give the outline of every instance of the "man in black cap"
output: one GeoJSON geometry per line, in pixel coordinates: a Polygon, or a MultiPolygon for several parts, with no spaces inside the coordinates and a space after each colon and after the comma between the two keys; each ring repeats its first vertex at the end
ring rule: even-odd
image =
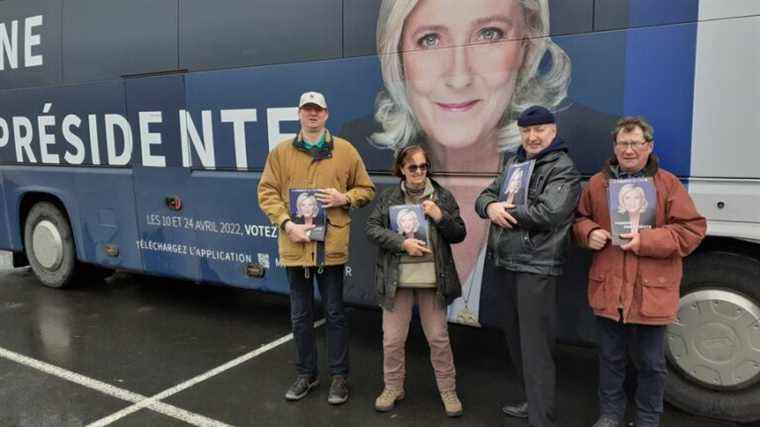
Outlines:
{"type": "Polygon", "coordinates": [[[580,193],[580,176],[568,154],[567,145],[558,137],[554,115],[544,107],[534,106],[524,111],[517,120],[521,135],[521,147],[505,163],[503,173],[477,198],[475,208],[480,217],[491,219],[490,242],[495,266],[507,290],[504,305],[503,328],[513,363],[523,384],[527,401],[507,405],[502,409],[507,415],[529,419],[529,425],[539,427],[556,426],[555,387],[556,378],[553,353],[556,336],[556,282],[566,258],[574,212],[580,193]],[[511,170],[531,171],[526,162],[533,162],[530,177],[523,175],[523,181],[527,181],[527,203],[508,203],[503,196],[511,170]]]}

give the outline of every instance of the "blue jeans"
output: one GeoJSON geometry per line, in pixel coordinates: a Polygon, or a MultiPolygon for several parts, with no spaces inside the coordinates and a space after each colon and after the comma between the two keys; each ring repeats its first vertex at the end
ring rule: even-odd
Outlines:
{"type": "Polygon", "coordinates": [[[319,274],[317,268],[289,267],[287,270],[290,287],[291,321],[297,352],[297,371],[298,375],[318,376],[317,355],[314,327],[314,294],[313,283],[315,276],[326,315],[329,371],[331,376],[339,375],[347,376],[349,369],[348,334],[348,327],[343,304],[343,280],[344,266],[325,266],[319,274]]]}
{"type": "Polygon", "coordinates": [[[597,325],[599,337],[599,398],[601,415],[609,416],[622,421],[624,417],[626,404],[626,396],[623,386],[626,374],[627,351],[626,342],[631,343],[637,351],[634,356],[638,362],[637,387],[635,397],[637,409],[635,427],[648,427],[659,426],[660,417],[663,412],[663,397],[667,370],[664,350],[666,326],[655,326],[635,324],[626,324],[597,316],[597,325]]]}

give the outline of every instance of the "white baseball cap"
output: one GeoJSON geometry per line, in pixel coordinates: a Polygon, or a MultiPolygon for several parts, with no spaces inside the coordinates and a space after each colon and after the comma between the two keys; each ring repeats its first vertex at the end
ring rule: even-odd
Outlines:
{"type": "Polygon", "coordinates": [[[327,106],[325,98],[322,94],[318,92],[311,91],[305,93],[301,96],[299,104],[299,108],[300,108],[307,104],[314,104],[322,108],[327,109],[327,106]]]}

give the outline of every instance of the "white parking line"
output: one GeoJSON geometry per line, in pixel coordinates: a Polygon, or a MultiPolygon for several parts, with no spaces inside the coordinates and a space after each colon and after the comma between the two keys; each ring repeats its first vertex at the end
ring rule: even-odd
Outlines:
{"type": "MultiPolygon", "coordinates": [[[[134,403],[145,401],[148,397],[79,374],[11,351],[0,347],[0,357],[13,361],[20,364],[80,385],[100,392],[110,396],[134,403]]],[[[217,421],[161,402],[154,402],[150,409],[165,415],[176,418],[197,426],[226,426],[226,424],[217,421]]]]}
{"type": "MultiPolygon", "coordinates": [[[[0,357],[4,358],[63,379],[120,399],[130,402],[134,404],[115,413],[91,423],[87,427],[94,427],[105,426],[142,409],[149,409],[167,416],[172,417],[196,426],[209,427],[232,427],[227,424],[174,406],[160,401],[243,363],[292,340],[294,335],[290,333],[257,349],[157,394],[151,397],[144,396],[82,375],[5,349],[0,348],[0,357]]],[[[326,323],[323,318],[313,324],[316,328],[326,323]]]]}
{"type": "MultiPolygon", "coordinates": [[[[169,397],[210,378],[254,358],[287,342],[293,340],[293,334],[291,333],[278,339],[255,350],[230,361],[222,365],[166,390],[115,413],[88,425],[88,427],[101,427],[112,423],[130,414],[145,408],[149,408],[158,401],[169,397]]],[[[313,324],[315,328],[325,324],[325,319],[321,319],[313,324]]]]}
{"type": "MultiPolygon", "coordinates": [[[[89,424],[88,427],[101,427],[112,423],[128,415],[145,408],[153,409],[153,405],[162,403],[158,402],[212,377],[252,359],[293,339],[293,334],[290,333],[268,344],[262,346],[255,350],[230,361],[220,366],[188,380],[142,401],[138,402],[111,415],[89,424]]],[[[326,323],[324,319],[320,319],[314,323],[314,329],[326,323]]]]}
{"type": "Polygon", "coordinates": [[[128,401],[141,401],[147,397],[141,395],[76,373],[11,351],[0,347],[0,357],[7,359],[20,364],[58,377],[65,380],[96,390],[113,397],[128,401]]]}

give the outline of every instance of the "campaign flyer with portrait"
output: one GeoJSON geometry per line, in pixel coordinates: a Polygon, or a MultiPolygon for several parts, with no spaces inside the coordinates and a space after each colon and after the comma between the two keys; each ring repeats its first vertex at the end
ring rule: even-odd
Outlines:
{"type": "Polygon", "coordinates": [[[535,164],[535,160],[530,160],[525,162],[513,164],[509,166],[507,173],[503,182],[502,182],[499,200],[516,206],[527,204],[528,198],[528,189],[532,172],[535,164]]]}
{"type": "Polygon", "coordinates": [[[613,179],[609,181],[608,195],[611,224],[612,244],[618,246],[626,243],[630,240],[619,237],[626,233],[637,232],[643,229],[649,229],[654,227],[657,200],[655,187],[651,178],[633,178],[631,179],[613,179]]]}
{"type": "Polygon", "coordinates": [[[325,227],[326,221],[324,208],[317,198],[319,189],[289,189],[289,202],[291,219],[294,223],[299,224],[314,225],[315,227],[308,232],[309,239],[313,241],[325,241],[325,227]]]}
{"type": "Polygon", "coordinates": [[[421,205],[405,204],[407,205],[396,205],[390,206],[389,211],[390,229],[395,232],[402,235],[406,238],[413,238],[425,242],[429,247],[429,223],[425,216],[421,205]]]}

